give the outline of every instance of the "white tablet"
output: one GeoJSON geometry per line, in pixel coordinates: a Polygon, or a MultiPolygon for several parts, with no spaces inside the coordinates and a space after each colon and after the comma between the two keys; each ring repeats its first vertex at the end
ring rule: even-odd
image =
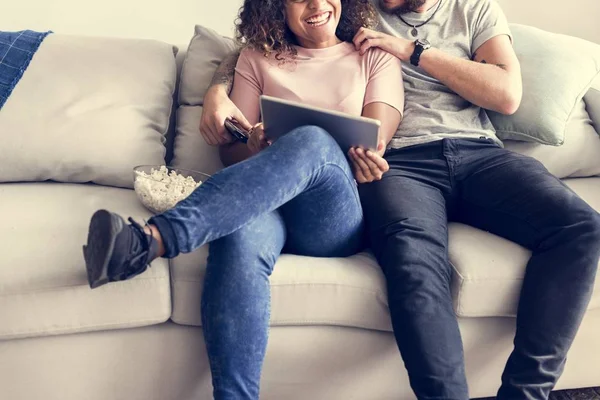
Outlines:
{"type": "Polygon", "coordinates": [[[319,126],[328,132],[336,141],[345,153],[352,147],[356,146],[375,151],[377,147],[380,121],[360,116],[355,116],[336,111],[328,110],[278,98],[262,95],[260,101],[262,120],[267,137],[275,140],[294,129],[302,126],[311,125],[319,126]]]}

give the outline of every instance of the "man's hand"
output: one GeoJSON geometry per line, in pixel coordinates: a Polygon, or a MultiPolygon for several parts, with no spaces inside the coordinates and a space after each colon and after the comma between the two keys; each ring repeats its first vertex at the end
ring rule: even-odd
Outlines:
{"type": "Polygon", "coordinates": [[[247,145],[253,154],[256,154],[265,148],[271,145],[270,140],[267,140],[264,130],[264,127],[262,123],[258,123],[250,130],[247,145]]]}
{"type": "Polygon", "coordinates": [[[360,51],[360,55],[364,55],[369,48],[377,47],[393,55],[403,61],[408,61],[414,50],[414,42],[410,41],[406,39],[393,36],[383,33],[362,27],[361,27],[353,39],[353,42],[357,51],[360,51]]]}
{"type": "Polygon", "coordinates": [[[349,150],[348,154],[354,170],[354,175],[356,180],[359,184],[372,182],[382,179],[383,174],[389,170],[389,166],[386,160],[382,157],[385,151],[385,141],[380,141],[376,152],[354,147],[349,150]]]}
{"type": "Polygon", "coordinates": [[[247,120],[241,112],[229,98],[225,89],[218,85],[214,85],[208,90],[204,98],[204,103],[203,110],[200,122],[200,132],[207,143],[213,146],[231,143],[234,139],[226,130],[224,124],[226,118],[232,118],[239,122],[241,126],[248,130],[252,128],[251,124],[247,120]]]}

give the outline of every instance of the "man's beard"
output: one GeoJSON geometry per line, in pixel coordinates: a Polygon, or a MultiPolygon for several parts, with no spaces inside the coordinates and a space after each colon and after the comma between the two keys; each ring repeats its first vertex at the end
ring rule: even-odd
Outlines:
{"type": "Polygon", "coordinates": [[[416,11],[425,4],[427,0],[405,0],[404,4],[396,7],[390,8],[386,7],[384,0],[380,0],[381,3],[381,7],[385,12],[396,15],[401,15],[410,12],[414,12],[416,11]]]}

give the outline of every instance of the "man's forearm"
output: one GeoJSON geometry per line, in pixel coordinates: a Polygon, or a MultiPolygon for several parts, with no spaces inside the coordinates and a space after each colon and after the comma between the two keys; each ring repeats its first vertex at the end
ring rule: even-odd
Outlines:
{"type": "Polygon", "coordinates": [[[422,54],[419,64],[427,73],[441,82],[465,99],[478,106],[505,114],[513,114],[519,106],[522,92],[521,81],[513,78],[504,65],[498,65],[485,63],[462,59],[448,54],[436,48],[431,48],[422,54]]]}
{"type": "Polygon", "coordinates": [[[217,86],[223,88],[228,95],[230,93],[233,85],[236,64],[240,54],[240,50],[236,50],[228,55],[226,57],[221,63],[213,76],[210,86],[210,88],[217,86]]]}

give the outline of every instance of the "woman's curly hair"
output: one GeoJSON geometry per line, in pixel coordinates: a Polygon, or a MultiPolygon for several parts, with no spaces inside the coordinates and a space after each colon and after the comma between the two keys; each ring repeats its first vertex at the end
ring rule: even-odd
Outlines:
{"type": "MultiPolygon", "coordinates": [[[[277,60],[285,62],[288,58],[294,59],[297,54],[296,50],[293,46],[298,44],[293,33],[286,24],[285,15],[285,0],[246,0],[240,9],[236,24],[236,38],[240,46],[246,46],[262,52],[269,57],[273,52],[277,60]]],[[[342,11],[336,31],[336,35],[341,41],[350,42],[361,27],[372,28],[377,24],[376,12],[369,0],[341,0],[341,7],[342,11]]]]}

